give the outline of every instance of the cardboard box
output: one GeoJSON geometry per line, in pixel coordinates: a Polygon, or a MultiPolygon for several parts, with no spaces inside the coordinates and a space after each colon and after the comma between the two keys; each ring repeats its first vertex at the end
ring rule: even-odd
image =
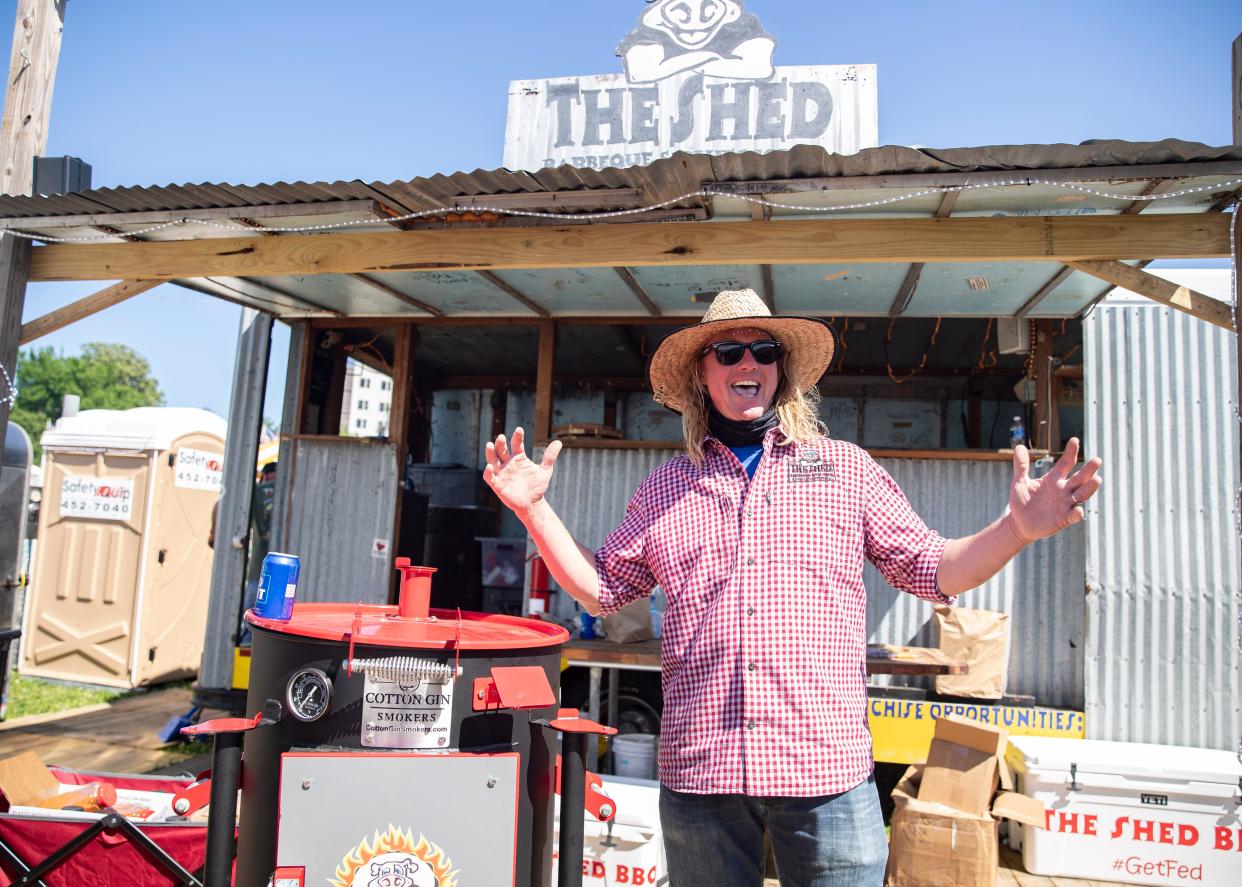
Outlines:
{"type": "Polygon", "coordinates": [[[939,675],[934,680],[934,689],[937,693],[965,698],[1000,699],[1005,695],[1009,655],[1009,629],[1008,614],[994,611],[943,606],[935,609],[939,649],[952,659],[968,662],[969,671],[961,675],[939,675]]]}
{"type": "Polygon", "coordinates": [[[891,822],[890,850],[885,882],[886,887],[942,887],[948,883],[959,887],[996,887],[998,865],[998,819],[1010,819],[1040,828],[1046,819],[1043,803],[1011,792],[1001,792],[986,813],[974,814],[921,798],[922,788],[932,766],[912,765],[893,792],[894,810],[891,822]]]}
{"type": "Polygon", "coordinates": [[[35,752],[27,751],[0,761],[0,791],[10,806],[26,804],[30,800],[59,792],[60,783],[35,752]]]}
{"type": "Polygon", "coordinates": [[[926,765],[912,765],[894,791],[890,850],[886,881],[887,887],[935,887],[949,883],[961,887],[994,887],[997,881],[998,853],[998,819],[1009,819],[1040,829],[1047,818],[1043,802],[1012,792],[1013,781],[1004,757],[1009,738],[1005,729],[958,717],[939,718],[926,765]]]}
{"type": "Polygon", "coordinates": [[[937,718],[933,740],[929,751],[926,770],[918,795],[918,800],[936,803],[977,816],[986,815],[999,781],[1008,735],[1006,729],[954,716],[937,718]]]}

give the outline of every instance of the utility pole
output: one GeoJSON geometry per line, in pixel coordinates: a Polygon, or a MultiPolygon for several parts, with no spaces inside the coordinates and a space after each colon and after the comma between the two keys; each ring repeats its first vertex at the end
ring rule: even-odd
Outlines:
{"type": "MultiPolygon", "coordinates": [[[[33,185],[33,160],[46,150],[49,118],[67,0],[18,0],[8,80],[6,84],[3,120],[0,126],[0,193],[17,196],[32,194],[33,185]]],[[[0,241],[0,369],[0,435],[6,432],[15,380],[17,354],[25,292],[29,271],[30,241],[5,235],[0,241]]]]}
{"type": "Polygon", "coordinates": [[[19,0],[16,17],[0,138],[0,193],[8,195],[30,195],[33,187],[33,159],[45,152],[52,99],[67,0],[19,0]]]}

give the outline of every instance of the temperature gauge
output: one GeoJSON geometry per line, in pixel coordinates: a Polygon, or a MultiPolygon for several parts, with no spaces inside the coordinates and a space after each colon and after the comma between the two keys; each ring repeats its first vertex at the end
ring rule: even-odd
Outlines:
{"type": "Polygon", "coordinates": [[[326,673],[319,669],[307,667],[299,670],[293,674],[288,683],[286,695],[286,702],[291,713],[298,719],[304,722],[314,722],[328,712],[331,702],[332,684],[326,673]]]}

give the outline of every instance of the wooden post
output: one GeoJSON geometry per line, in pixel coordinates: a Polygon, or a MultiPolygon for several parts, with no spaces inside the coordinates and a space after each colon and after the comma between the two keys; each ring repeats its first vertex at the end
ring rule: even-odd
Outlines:
{"type": "Polygon", "coordinates": [[[47,130],[62,34],[66,0],[18,0],[3,118],[3,136],[0,140],[0,193],[11,195],[29,195],[33,191],[33,159],[44,152],[47,141],[47,130]]]}
{"type": "MultiPolygon", "coordinates": [[[[58,59],[66,0],[19,0],[16,17],[2,123],[0,127],[0,193],[17,196],[31,195],[33,183],[33,158],[45,150],[53,87],[58,59]]],[[[6,372],[11,383],[15,382],[18,345],[31,252],[31,241],[7,235],[0,239],[0,364],[5,370],[0,375],[0,436],[6,432],[11,406],[9,398],[12,388],[4,385],[6,372]]]]}
{"type": "Polygon", "coordinates": [[[1053,322],[1048,320],[1040,320],[1035,323],[1033,333],[1035,340],[1032,344],[1034,351],[1034,363],[1032,369],[1035,385],[1035,428],[1031,429],[1030,440],[1036,449],[1051,451],[1060,443],[1054,439],[1056,405],[1052,398],[1052,378],[1053,368],[1051,364],[1053,337],[1053,322]]]}
{"type": "Polygon", "coordinates": [[[547,320],[540,323],[540,332],[536,387],[535,444],[541,446],[547,444],[551,438],[551,423],[552,411],[556,325],[554,321],[547,320]]]}
{"type": "MultiPolygon", "coordinates": [[[[1242,34],[1238,34],[1232,44],[1232,126],[1233,144],[1242,146],[1242,34]]],[[[1232,244],[1233,258],[1232,272],[1236,283],[1239,273],[1239,257],[1242,253],[1242,225],[1237,225],[1240,207],[1234,206],[1234,236],[1232,244]]],[[[1237,386],[1235,394],[1235,416],[1242,407],[1242,341],[1235,327],[1235,357],[1238,363],[1237,386]]],[[[1240,434],[1239,463],[1242,467],[1242,434],[1240,434]]],[[[1234,422],[1235,431],[1239,431],[1238,425],[1234,422]]],[[[1240,753],[1242,753],[1242,738],[1240,741],[1240,753]]]]}
{"type": "Polygon", "coordinates": [[[11,408],[10,397],[12,391],[16,389],[16,369],[22,310],[29,269],[31,250],[31,241],[3,235],[0,239],[0,364],[4,369],[4,373],[0,373],[0,432],[6,431],[11,408]]]}

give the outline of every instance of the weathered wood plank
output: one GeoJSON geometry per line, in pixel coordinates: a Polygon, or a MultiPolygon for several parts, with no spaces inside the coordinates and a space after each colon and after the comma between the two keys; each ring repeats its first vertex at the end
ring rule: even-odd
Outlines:
{"type": "Polygon", "coordinates": [[[34,158],[44,153],[65,13],[65,0],[20,0],[17,8],[0,141],[0,193],[11,195],[28,195],[32,193],[34,158]]]}
{"type": "Polygon", "coordinates": [[[25,344],[147,291],[161,284],[163,281],[123,281],[48,313],[22,325],[20,333],[20,345],[25,344]]]}
{"type": "Polygon", "coordinates": [[[1222,215],[1169,214],[1149,216],[826,220],[697,224],[606,225],[495,230],[359,232],[271,238],[251,237],[144,243],[49,245],[32,250],[31,280],[166,279],[221,275],[246,277],[409,270],[664,266],[695,264],[764,264],[1099,260],[1107,259],[1227,257],[1229,220],[1222,215]]]}
{"type": "Polygon", "coordinates": [[[1066,265],[1112,284],[1132,291],[1160,303],[1231,331],[1233,330],[1232,313],[1229,305],[1184,286],[1179,286],[1145,271],[1114,261],[1067,261],[1066,265]]]}
{"type": "Polygon", "coordinates": [[[540,325],[540,332],[536,384],[536,410],[534,444],[544,446],[551,438],[551,424],[555,357],[556,323],[550,320],[545,320],[540,325]]]}
{"type": "Polygon", "coordinates": [[[58,718],[9,721],[0,733],[0,759],[29,750],[35,751],[45,763],[73,768],[123,773],[144,773],[173,764],[188,757],[184,746],[168,746],[159,742],[157,732],[172,717],[188,711],[191,704],[191,692],[187,687],[147,692],[118,699],[105,706],[68,712],[58,718]]]}

